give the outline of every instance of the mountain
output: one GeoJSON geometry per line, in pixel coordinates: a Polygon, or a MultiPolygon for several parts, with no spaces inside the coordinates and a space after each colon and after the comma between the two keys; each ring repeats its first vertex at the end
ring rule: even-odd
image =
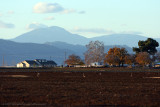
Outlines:
{"type": "MultiPolygon", "coordinates": [[[[56,47],[60,49],[67,50],[65,51],[69,50],[74,51],[75,54],[81,56],[81,58],[84,58],[84,54],[86,50],[87,50],[85,46],[81,45],[74,45],[63,42],[57,42],[59,41],[55,42],[50,42],[44,43],[55,47],[56,47]]],[[[107,53],[108,52],[110,48],[116,47],[121,48],[123,47],[124,48],[129,52],[127,53],[133,53],[132,48],[129,47],[125,45],[105,45],[104,48],[105,53],[107,53]]]]}
{"type": "MultiPolygon", "coordinates": [[[[50,59],[54,60],[58,65],[64,64],[63,63],[65,56],[65,51],[62,49],[60,49],[56,47],[50,45],[44,44],[28,43],[18,43],[11,41],[4,40],[0,39],[0,44],[1,42],[0,49],[0,64],[1,66],[3,62],[3,58],[4,56],[4,60],[5,64],[10,65],[15,65],[15,64],[24,60],[37,59],[50,59]]],[[[74,52],[68,49],[66,51],[68,54],[72,54],[76,52],[74,52]]]]}
{"type": "MultiPolygon", "coordinates": [[[[96,40],[103,41],[105,45],[126,45],[130,47],[133,47],[138,46],[138,41],[141,40],[145,40],[148,38],[143,36],[138,35],[128,34],[114,34],[110,35],[106,35],[98,37],[91,38],[89,39],[95,41],[96,40]]],[[[155,40],[160,43],[160,38],[156,38],[155,40]]]]}
{"type": "MultiPolygon", "coordinates": [[[[11,41],[5,40],[0,39],[0,44],[1,42],[0,49],[0,65],[2,65],[3,61],[3,57],[4,59],[4,63],[8,65],[15,65],[19,62],[23,61],[24,60],[43,59],[51,59],[55,61],[58,65],[62,65],[64,60],[65,60],[65,56],[67,59],[69,55],[74,54],[75,54],[79,56],[83,59],[84,59],[84,54],[86,50],[86,47],[82,45],[76,45],[70,44],[63,42],[48,42],[44,44],[30,43],[19,43],[11,41]]],[[[107,53],[110,48],[117,47],[121,48],[124,47],[128,52],[129,53],[133,53],[132,48],[129,47],[125,45],[109,45],[105,46],[105,53],[107,53]]]]}
{"type": "MultiPolygon", "coordinates": [[[[86,38],[82,36],[70,33],[64,29],[59,27],[54,26],[52,27],[37,29],[32,31],[21,35],[11,40],[12,41],[4,40],[0,39],[0,44],[1,42],[0,49],[0,56],[1,54],[0,61],[1,66],[3,62],[3,57],[6,64],[11,65],[15,65],[15,64],[24,60],[35,59],[42,59],[40,58],[47,59],[52,59],[59,65],[63,64],[64,59],[65,61],[65,56],[66,54],[66,59],[70,54],[75,54],[79,56],[83,59],[84,59],[84,54],[86,50],[86,49],[85,45],[89,43],[89,41],[94,41],[96,40],[103,41],[105,46],[105,54],[110,48],[117,47],[124,47],[129,53],[133,53],[132,48],[133,46],[137,46],[139,40],[145,40],[148,38],[143,36],[138,35],[124,34],[117,34],[107,35],[91,38],[86,38]]],[[[160,43],[160,38],[154,38],[154,39],[160,43]]],[[[160,51],[160,48],[157,49],[160,51]]]]}
{"type": "Polygon", "coordinates": [[[86,51],[86,47],[82,45],[75,45],[63,42],[59,42],[57,41],[55,42],[47,42],[44,44],[50,45],[56,47],[65,51],[70,50],[76,53],[76,55],[79,55],[80,57],[84,57],[84,52],[86,51]]]}
{"type": "Polygon", "coordinates": [[[39,43],[52,42],[59,41],[68,43],[73,44],[84,44],[88,43],[88,39],[82,36],[76,34],[72,34],[64,29],[56,26],[52,26],[54,27],[42,28],[38,29],[28,32],[17,37],[13,39],[12,40],[12,41],[26,43],[39,43]]]}
{"type": "MultiPolygon", "coordinates": [[[[103,41],[105,45],[126,45],[130,47],[133,47],[138,46],[138,41],[141,40],[145,40],[148,38],[140,35],[126,34],[118,34],[106,35],[90,38],[86,38],[82,36],[75,34],[73,34],[69,32],[62,28],[55,26],[52,27],[44,28],[34,30],[21,35],[13,39],[12,40],[12,41],[24,43],[40,43],[42,44],[48,42],[57,42],[55,41],[64,42],[69,44],[78,45],[85,45],[89,43],[90,40],[94,41],[96,40],[103,41]]],[[[158,41],[160,44],[160,38],[152,38],[158,41]]]]}
{"type": "MultiPolygon", "coordinates": [[[[76,45],[70,44],[63,42],[54,42],[50,43],[50,42],[44,44],[30,43],[19,43],[11,41],[0,39],[0,44],[1,42],[0,49],[0,66],[4,63],[6,65],[15,65],[19,62],[23,61],[24,60],[43,59],[51,59],[55,61],[58,65],[62,65],[64,60],[65,60],[65,52],[66,54],[66,59],[69,55],[74,54],[75,54],[79,56],[83,59],[84,59],[84,54],[86,50],[86,47],[82,45],[76,45]],[[4,62],[3,62],[3,58],[4,58],[4,62]]],[[[106,53],[109,49],[115,47],[113,46],[105,46],[105,51],[106,53]]],[[[130,50],[132,49],[126,46],[116,46],[119,47],[124,47],[128,50],[130,50]]]]}
{"type": "Polygon", "coordinates": [[[128,52],[129,54],[133,54],[133,49],[132,48],[125,45],[106,45],[105,48],[105,53],[107,53],[108,52],[110,48],[118,47],[119,48],[125,48],[128,52]]]}

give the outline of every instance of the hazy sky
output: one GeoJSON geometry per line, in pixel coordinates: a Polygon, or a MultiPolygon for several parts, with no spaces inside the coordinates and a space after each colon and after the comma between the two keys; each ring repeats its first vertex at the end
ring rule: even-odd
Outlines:
{"type": "Polygon", "coordinates": [[[160,0],[0,0],[0,38],[6,39],[13,38],[19,35],[37,28],[44,27],[57,26],[62,27],[71,32],[82,35],[86,37],[91,37],[119,33],[140,34],[149,37],[160,38],[160,0]]]}

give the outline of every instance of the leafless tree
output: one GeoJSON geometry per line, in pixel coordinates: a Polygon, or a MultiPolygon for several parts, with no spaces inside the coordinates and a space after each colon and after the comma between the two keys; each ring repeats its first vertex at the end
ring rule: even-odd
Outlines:
{"type": "Polygon", "coordinates": [[[157,52],[155,56],[155,60],[158,62],[160,62],[160,52],[157,52]]]}
{"type": "Polygon", "coordinates": [[[104,43],[97,40],[98,41],[90,41],[89,44],[86,45],[87,50],[84,54],[85,56],[85,62],[88,66],[90,63],[97,62],[102,62],[104,59],[104,43]]]}

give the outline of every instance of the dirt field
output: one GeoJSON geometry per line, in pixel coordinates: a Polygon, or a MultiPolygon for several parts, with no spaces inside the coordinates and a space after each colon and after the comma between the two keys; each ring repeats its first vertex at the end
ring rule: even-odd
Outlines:
{"type": "MultiPolygon", "coordinates": [[[[99,72],[92,72],[91,69],[87,72],[83,71],[84,72],[71,72],[68,70],[61,72],[32,72],[37,70],[30,69],[22,70],[24,69],[16,70],[9,69],[1,70],[0,75],[0,106],[61,106],[76,106],[80,107],[85,106],[113,106],[117,105],[118,106],[160,106],[160,72],[115,72],[105,71],[105,69],[99,70],[99,72]],[[21,71],[27,71],[25,72],[19,72],[21,71]]],[[[97,71],[95,68],[93,71],[97,71]]]]}

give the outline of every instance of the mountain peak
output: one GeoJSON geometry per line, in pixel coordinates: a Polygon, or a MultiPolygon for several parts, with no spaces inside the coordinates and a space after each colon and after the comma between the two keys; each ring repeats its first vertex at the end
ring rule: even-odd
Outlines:
{"type": "Polygon", "coordinates": [[[21,35],[13,39],[12,40],[12,41],[19,42],[23,42],[38,43],[52,42],[56,41],[60,41],[73,44],[84,44],[88,43],[88,39],[82,36],[73,34],[67,31],[63,28],[55,26],[51,26],[51,27],[44,28],[33,30],[31,31],[21,35]]]}
{"type": "MultiPolygon", "coordinates": [[[[138,46],[138,41],[141,40],[145,40],[148,38],[141,35],[133,34],[117,34],[105,35],[92,38],[86,38],[86,37],[75,34],[73,34],[69,32],[63,28],[56,26],[50,26],[52,27],[43,28],[31,31],[21,35],[11,40],[17,42],[21,42],[40,43],[53,42],[58,41],[67,43],[77,45],[85,45],[89,43],[89,41],[97,41],[95,40],[103,41],[105,45],[126,45],[132,47],[138,46]]],[[[157,42],[160,42],[160,38],[156,38],[157,42]]]]}
{"type": "Polygon", "coordinates": [[[57,29],[66,30],[64,28],[56,26],[52,26],[47,28],[53,29],[57,29]]]}

